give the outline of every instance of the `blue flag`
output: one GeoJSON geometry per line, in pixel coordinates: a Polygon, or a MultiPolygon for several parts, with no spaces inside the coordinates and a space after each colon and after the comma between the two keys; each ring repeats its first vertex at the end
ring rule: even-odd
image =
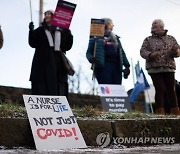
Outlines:
{"type": "Polygon", "coordinates": [[[142,67],[137,78],[137,82],[136,82],[135,86],[130,95],[129,101],[132,102],[134,102],[136,98],[136,97],[140,92],[145,90],[146,89],[150,88],[150,86],[146,78],[142,69],[142,67]]]}

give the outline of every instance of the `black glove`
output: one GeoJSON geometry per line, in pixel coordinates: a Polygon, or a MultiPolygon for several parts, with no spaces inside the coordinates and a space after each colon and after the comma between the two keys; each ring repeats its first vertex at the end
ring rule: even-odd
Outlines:
{"type": "Polygon", "coordinates": [[[94,57],[90,58],[89,62],[90,60],[90,64],[91,62],[92,64],[96,63],[96,59],[97,58],[94,57]]]}
{"type": "Polygon", "coordinates": [[[34,24],[35,23],[31,22],[29,24],[29,30],[32,31],[34,30],[34,24]]]}
{"type": "Polygon", "coordinates": [[[124,76],[124,78],[127,79],[130,73],[130,71],[129,67],[127,67],[123,70],[124,76]]]}

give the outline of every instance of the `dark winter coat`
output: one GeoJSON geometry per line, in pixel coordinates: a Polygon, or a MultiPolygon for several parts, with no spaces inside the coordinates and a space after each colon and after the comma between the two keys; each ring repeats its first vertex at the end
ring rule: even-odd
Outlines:
{"type": "MultiPolygon", "coordinates": [[[[54,47],[50,47],[45,31],[45,27],[41,26],[33,31],[29,31],[29,45],[33,48],[35,48],[35,53],[33,59],[32,66],[31,70],[30,81],[35,82],[46,83],[50,83],[51,87],[55,86],[58,82],[67,82],[67,74],[63,64],[61,56],[59,52],[58,51],[54,51],[54,47]]],[[[71,49],[73,42],[73,37],[70,31],[70,30],[65,29],[67,30],[62,30],[61,35],[61,49],[64,53],[65,52],[71,49]]]]}

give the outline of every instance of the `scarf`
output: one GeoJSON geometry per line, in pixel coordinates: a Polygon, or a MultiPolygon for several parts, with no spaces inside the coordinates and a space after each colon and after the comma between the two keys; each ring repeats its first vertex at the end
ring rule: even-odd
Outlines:
{"type": "Polygon", "coordinates": [[[61,49],[60,50],[61,40],[61,32],[59,31],[55,31],[55,34],[54,41],[52,35],[49,30],[45,29],[45,32],[49,43],[50,47],[54,47],[55,52],[56,51],[60,51],[61,49]]]}
{"type": "Polygon", "coordinates": [[[109,31],[105,30],[104,35],[104,36],[108,38],[108,41],[112,43],[116,51],[117,51],[118,43],[116,35],[111,31],[109,31]]]}

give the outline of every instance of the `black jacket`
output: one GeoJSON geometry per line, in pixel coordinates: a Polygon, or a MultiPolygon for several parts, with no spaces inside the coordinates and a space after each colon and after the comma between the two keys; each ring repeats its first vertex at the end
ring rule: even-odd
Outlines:
{"type": "MultiPolygon", "coordinates": [[[[59,82],[67,82],[67,74],[64,68],[60,53],[58,51],[54,51],[54,47],[50,47],[45,31],[45,26],[42,26],[32,31],[29,31],[29,45],[33,48],[35,48],[35,53],[33,59],[32,66],[31,70],[30,81],[36,82],[40,82],[42,83],[47,82],[52,85],[56,85],[58,81],[59,82]]],[[[70,30],[66,29],[65,29],[61,31],[61,48],[63,52],[65,52],[71,49],[73,42],[73,37],[70,30]]]]}

